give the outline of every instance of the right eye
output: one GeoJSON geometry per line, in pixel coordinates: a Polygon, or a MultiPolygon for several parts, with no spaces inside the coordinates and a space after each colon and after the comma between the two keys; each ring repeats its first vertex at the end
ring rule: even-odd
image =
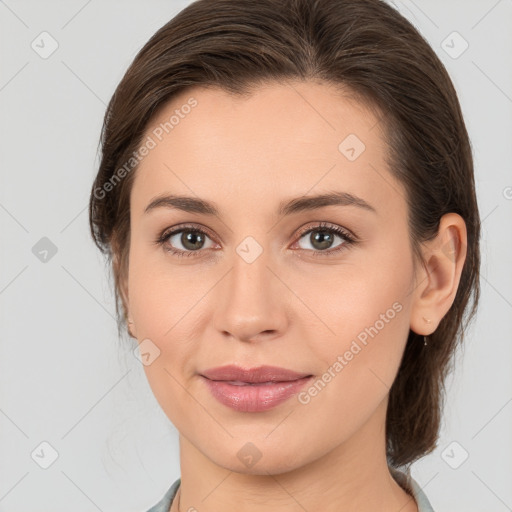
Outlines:
{"type": "Polygon", "coordinates": [[[208,235],[204,230],[194,226],[183,226],[170,230],[165,230],[160,234],[155,243],[162,245],[165,250],[179,257],[186,256],[186,257],[195,256],[204,248],[205,239],[209,239],[208,235]],[[180,245],[184,248],[176,248],[175,245],[180,245]]]}

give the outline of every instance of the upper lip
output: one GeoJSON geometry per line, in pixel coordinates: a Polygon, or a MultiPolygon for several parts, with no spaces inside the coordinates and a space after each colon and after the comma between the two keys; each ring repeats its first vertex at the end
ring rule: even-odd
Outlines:
{"type": "Polygon", "coordinates": [[[297,372],[287,369],[275,366],[263,366],[246,369],[236,365],[228,365],[224,366],[211,368],[202,372],[201,375],[211,380],[224,381],[238,381],[250,383],[275,382],[281,382],[297,380],[302,378],[311,376],[311,374],[297,372]]]}

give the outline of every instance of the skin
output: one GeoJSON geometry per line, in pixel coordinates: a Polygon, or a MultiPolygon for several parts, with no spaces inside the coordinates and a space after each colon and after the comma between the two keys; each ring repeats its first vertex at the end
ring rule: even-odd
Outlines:
{"type": "MultiPolygon", "coordinates": [[[[179,432],[182,484],[170,511],[201,511],[357,511],[417,512],[416,502],[392,479],[386,463],[384,428],[389,389],[396,375],[410,329],[425,336],[433,332],[454,301],[465,257],[466,235],[464,220],[453,212],[442,217],[438,237],[423,247],[428,271],[418,265],[416,277],[408,233],[405,188],[389,174],[385,161],[386,150],[378,118],[363,106],[321,82],[289,82],[259,86],[250,97],[237,97],[219,89],[192,88],[183,92],[164,107],[148,125],[147,135],[192,96],[199,104],[140,162],[131,193],[129,269],[121,285],[133,335],[139,342],[148,339],[161,350],[159,356],[144,368],[150,385],[162,409],[179,432]],[[249,368],[268,363],[321,377],[366,327],[373,326],[397,301],[402,307],[307,405],[299,402],[296,395],[268,412],[237,412],[216,401],[197,372],[232,362],[249,368]],[[341,190],[360,196],[375,208],[376,213],[354,206],[332,205],[283,217],[276,213],[281,200],[341,190]],[[163,230],[191,222],[210,233],[191,257],[177,257],[153,242],[163,230]],[[163,193],[183,194],[214,202],[220,210],[219,217],[162,207],[143,213],[150,200],[163,193]],[[327,250],[311,241],[311,233],[300,236],[299,227],[317,227],[321,221],[347,229],[357,237],[359,242],[327,255],[346,242],[336,233],[327,250]],[[352,162],[337,148],[348,134],[356,134],[367,148],[352,162]],[[264,251],[250,264],[235,251],[248,235],[254,238],[264,251]],[[262,457],[249,468],[236,455],[250,442],[256,446],[262,457]]],[[[179,233],[165,243],[187,252],[179,233]]]]}

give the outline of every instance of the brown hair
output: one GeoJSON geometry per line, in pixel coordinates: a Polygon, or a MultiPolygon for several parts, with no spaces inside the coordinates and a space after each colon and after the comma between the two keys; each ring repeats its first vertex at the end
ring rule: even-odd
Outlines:
{"type": "Polygon", "coordinates": [[[467,231],[467,255],[454,303],[430,338],[429,346],[424,349],[422,336],[410,331],[400,368],[390,391],[386,428],[388,463],[393,466],[407,465],[436,448],[444,399],[445,377],[452,368],[454,353],[476,311],[479,297],[480,222],[474,184],[472,150],[455,89],[444,66],[429,45],[408,20],[382,0],[199,0],[192,3],[157,31],[139,52],[118,86],[107,108],[101,136],[102,158],[91,192],[89,210],[90,227],[95,243],[111,260],[114,274],[118,328],[126,327],[126,306],[122,283],[127,271],[130,234],[129,197],[137,162],[131,158],[139,146],[152,115],[176,94],[191,86],[218,86],[233,94],[247,94],[261,83],[291,79],[320,81],[351,91],[354,96],[378,113],[385,127],[389,171],[406,186],[411,246],[416,260],[423,263],[419,244],[436,236],[441,216],[449,212],[458,213],[465,220],[467,231]],[[119,172],[127,161],[134,162],[131,169],[119,172]],[[472,308],[467,309],[473,292],[472,308]]]}

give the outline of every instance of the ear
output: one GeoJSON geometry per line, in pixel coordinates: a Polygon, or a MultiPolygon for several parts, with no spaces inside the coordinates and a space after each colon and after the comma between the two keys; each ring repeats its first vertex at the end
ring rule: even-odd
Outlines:
{"type": "Polygon", "coordinates": [[[456,295],[467,251],[467,234],[465,222],[461,216],[455,213],[447,213],[441,219],[436,238],[425,243],[422,250],[425,261],[425,267],[420,265],[418,269],[411,312],[410,329],[418,334],[428,335],[435,331],[440,322],[452,305],[456,295]]]}
{"type": "Polygon", "coordinates": [[[113,258],[113,267],[115,274],[119,276],[118,287],[119,285],[119,291],[123,305],[123,308],[127,323],[128,323],[128,331],[131,337],[136,338],[136,334],[135,325],[131,317],[129,304],[128,283],[127,269],[122,270],[122,264],[117,253],[114,253],[113,258]]]}

